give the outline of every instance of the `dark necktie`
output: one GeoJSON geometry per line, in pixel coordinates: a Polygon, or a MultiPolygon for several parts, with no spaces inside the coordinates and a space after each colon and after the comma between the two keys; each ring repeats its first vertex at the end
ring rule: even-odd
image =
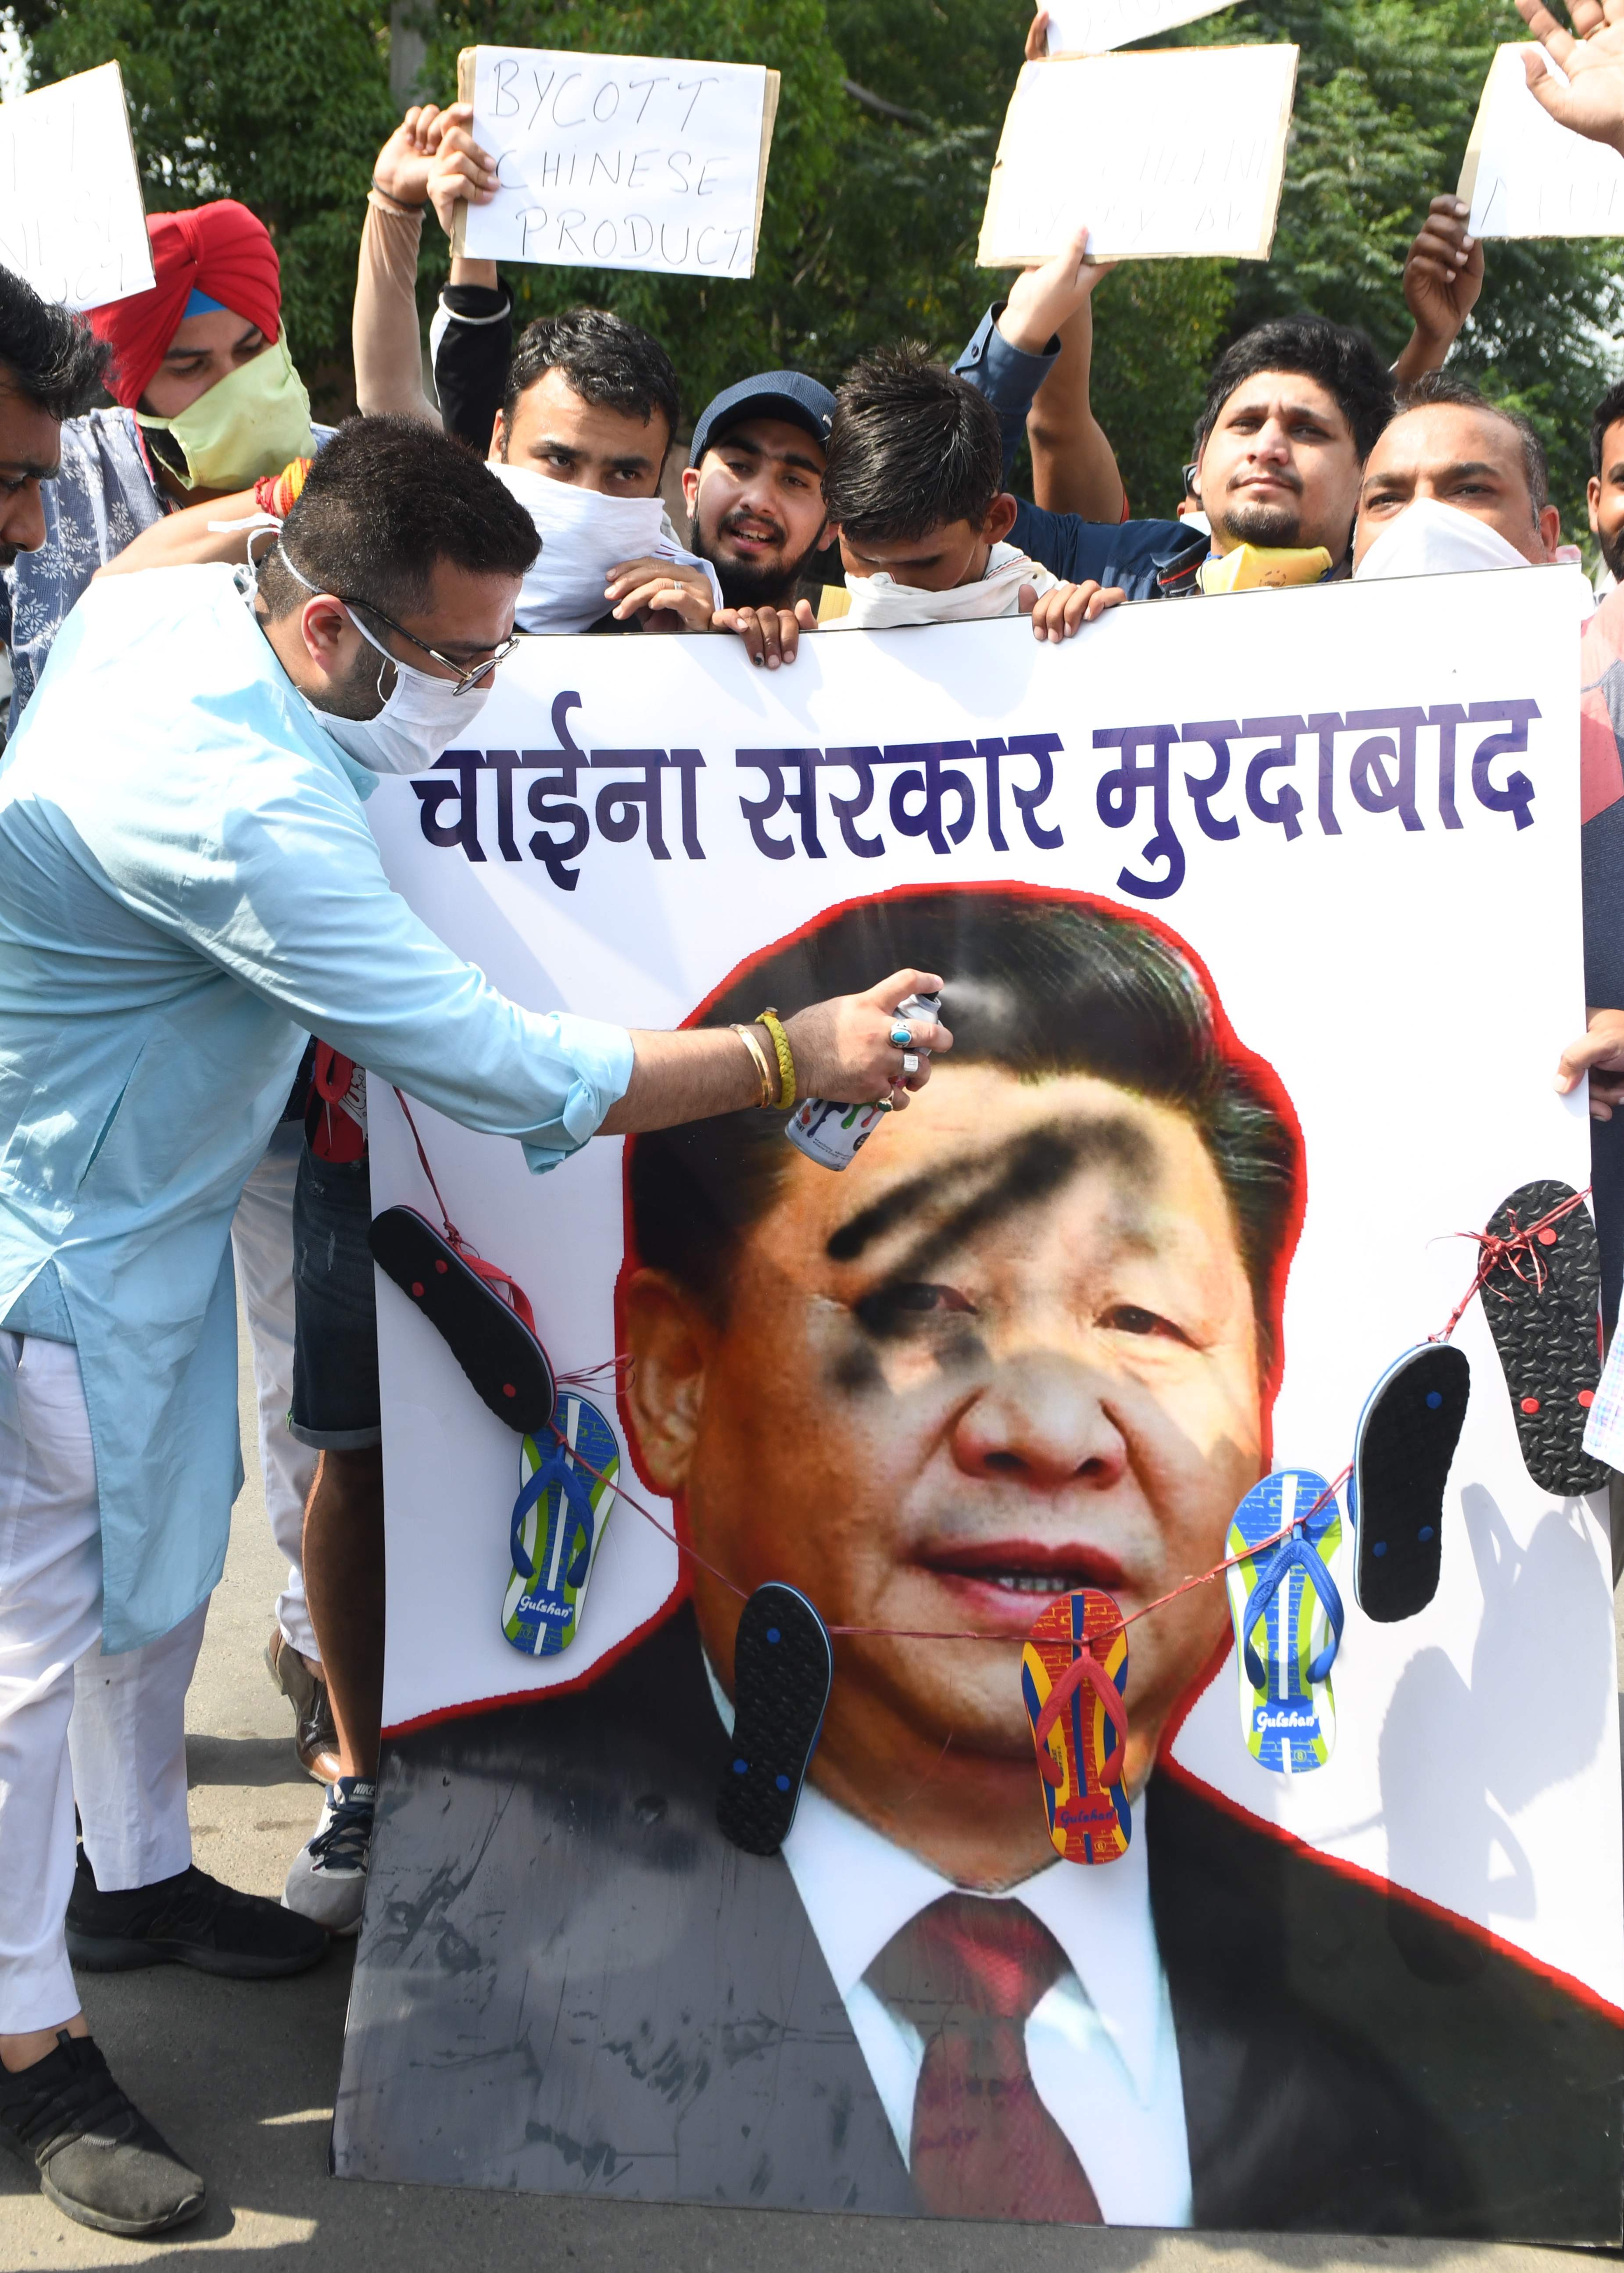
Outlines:
{"type": "Polygon", "coordinates": [[[1101,2223],[1098,2199],[1072,2148],[1039,2097],[1026,2059],[1024,2029],[1034,2007],[1067,1969],[1068,1960],[1052,1934],[1023,1903],[955,1893],[939,1898],[893,1937],[865,1977],[889,2007],[917,2026],[925,2045],[914,2104],[909,2166],[923,2206],[933,2214],[974,2217],[1101,2223]]]}

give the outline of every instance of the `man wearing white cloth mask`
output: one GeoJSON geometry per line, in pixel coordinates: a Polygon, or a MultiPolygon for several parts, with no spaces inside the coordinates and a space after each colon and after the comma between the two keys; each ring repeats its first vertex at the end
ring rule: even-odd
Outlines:
{"type": "Polygon", "coordinates": [[[723,600],[714,570],[680,544],[658,491],[662,466],[680,415],[677,382],[669,357],[650,335],[609,311],[581,307],[530,325],[515,348],[491,446],[491,468],[530,514],[542,542],[541,557],[525,580],[515,619],[521,631],[560,633],[603,627],[706,631],[723,600]]]}
{"type": "Polygon", "coordinates": [[[1002,486],[1003,450],[996,414],[979,393],[918,349],[905,346],[858,363],[838,391],[826,454],[823,494],[847,580],[845,592],[827,591],[819,620],[832,628],[880,629],[1031,615],[1036,638],[1059,642],[1126,596],[1121,588],[1063,581],[1007,540],[1016,516],[1017,502],[1002,486]]]}
{"type": "Polygon", "coordinates": [[[1468,383],[1435,372],[1416,383],[1370,453],[1361,484],[1353,555],[1355,580],[1552,563],[1560,535],[1560,514],[1550,502],[1545,452],[1534,428],[1519,414],[1494,406],[1468,383]]]}
{"type": "MultiPolygon", "coordinates": [[[[656,1034],[513,1004],[448,950],[389,889],[362,806],[378,773],[420,770],[472,724],[512,637],[515,602],[537,545],[530,518],[468,453],[418,424],[380,418],[345,427],[320,457],[257,580],[214,564],[97,583],[66,624],[0,774],[0,2142],[20,2151],[67,2214],[124,2235],[155,2232],[197,2214],[205,2190],[113,2082],[80,2014],[64,1934],[75,1856],[67,1729],[77,1659],[142,1647],[190,1622],[219,1579],[239,1469],[229,1227],[240,1190],[277,1120],[310,1029],[445,1114],[522,1142],[532,1170],[554,1167],[595,1133],[649,1129],[761,1102],[765,1031],[656,1034]]],[[[942,982],[913,970],[786,1021],[798,1090],[853,1101],[921,1085],[929,1059],[905,1077],[891,1035],[899,1001],[942,982]]],[[[951,1046],[944,1029],[914,1021],[921,1052],[951,1046]]],[[[170,1784],[186,1853],[184,1769],[170,1784]]]]}

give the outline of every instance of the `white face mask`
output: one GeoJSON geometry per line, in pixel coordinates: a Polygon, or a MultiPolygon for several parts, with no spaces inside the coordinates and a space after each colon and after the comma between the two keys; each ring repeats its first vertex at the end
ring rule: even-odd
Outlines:
{"type": "MultiPolygon", "coordinates": [[[[384,706],[372,718],[362,719],[340,716],[304,695],[304,699],[323,729],[357,763],[380,775],[413,775],[435,765],[445,750],[470,732],[490,694],[494,680],[458,692],[456,682],[428,674],[397,660],[350,611],[350,621],[381,657],[377,682],[384,706]],[[394,686],[384,694],[385,670],[395,673],[394,686]]],[[[323,590],[295,568],[279,543],[278,556],[298,582],[314,594],[323,590]]]]}
{"type": "Polygon", "coordinates": [[[1021,587],[1032,584],[1040,596],[1056,583],[1053,575],[1011,544],[1004,542],[991,546],[986,571],[978,581],[934,591],[897,582],[884,571],[849,580],[850,609],[846,614],[832,619],[827,628],[884,628],[999,619],[1018,614],[1021,587]]]}
{"type": "Polygon", "coordinates": [[[1533,566],[1492,525],[1458,509],[1426,498],[1416,501],[1395,520],[1385,524],[1354,571],[1354,581],[1533,566]]]}
{"type": "Polygon", "coordinates": [[[620,498],[555,480],[521,467],[492,461],[489,469],[529,514],[543,543],[540,555],[524,577],[515,621],[528,633],[563,634],[584,632],[610,611],[605,591],[610,569],[633,559],[651,558],[703,568],[711,583],[716,608],[723,604],[714,570],[681,545],[660,498],[620,498]]]}

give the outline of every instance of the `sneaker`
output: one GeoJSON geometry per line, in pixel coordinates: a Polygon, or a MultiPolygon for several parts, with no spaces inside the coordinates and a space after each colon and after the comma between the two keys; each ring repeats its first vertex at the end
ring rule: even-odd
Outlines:
{"type": "Polygon", "coordinates": [[[295,1722],[295,1750],[300,1763],[308,1774],[325,1786],[339,1774],[338,1741],[326,1682],[312,1672],[301,1654],[288,1640],[278,1627],[274,1627],[265,1651],[265,1662],[274,1684],[292,1706],[295,1722]]]}
{"type": "Polygon", "coordinates": [[[88,1860],[81,1848],[66,1917],[67,1947],[74,1966],[93,1971],[119,1971],[176,1962],[206,1973],[239,1979],[274,1978],[302,1972],[319,1962],[326,1951],[326,1936],[306,1918],[294,1918],[273,1898],[244,1894],[217,1881],[194,1865],[171,1878],[136,1889],[104,1892],[98,1888],[88,1860]]]}
{"type": "Polygon", "coordinates": [[[0,2069],[0,2142],[37,2171],[42,2192],[57,2209],[81,2224],[115,2235],[140,2238],[162,2232],[196,2217],[206,2205],[205,2181],[184,2164],[110,2076],[104,2057],[91,2039],[71,2037],[64,2029],[52,2052],[16,2074],[0,2069]]]}
{"type": "Polygon", "coordinates": [[[366,1778],[340,1777],[329,1786],[316,1833],[295,1859],[287,1877],[282,1899],[285,1907],[340,1936],[358,1932],[365,1898],[373,1825],[375,1783],[366,1778]]]}

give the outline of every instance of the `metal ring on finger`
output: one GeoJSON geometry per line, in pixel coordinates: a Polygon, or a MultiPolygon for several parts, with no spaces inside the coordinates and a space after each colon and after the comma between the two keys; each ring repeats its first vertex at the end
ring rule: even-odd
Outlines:
{"type": "Polygon", "coordinates": [[[900,1051],[908,1051],[913,1047],[914,1038],[910,1027],[899,1018],[891,1030],[887,1038],[891,1046],[900,1051]]]}
{"type": "Polygon", "coordinates": [[[905,1076],[912,1076],[918,1071],[921,1061],[919,1054],[911,1051],[904,1053],[902,1059],[902,1069],[905,1076]]]}

